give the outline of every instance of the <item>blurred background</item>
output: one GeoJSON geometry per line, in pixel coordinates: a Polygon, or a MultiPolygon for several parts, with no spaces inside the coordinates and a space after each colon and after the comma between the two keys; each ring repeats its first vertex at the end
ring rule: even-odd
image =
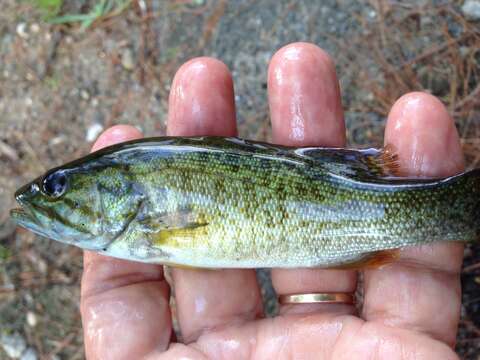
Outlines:
{"type": "MultiPolygon", "coordinates": [[[[310,41],[327,50],[335,60],[341,86],[350,146],[381,146],[386,115],[393,102],[406,91],[419,90],[430,92],[443,101],[456,121],[469,168],[480,166],[480,0],[437,1],[351,0],[295,1],[282,0],[246,1],[202,0],[151,1],[143,0],[0,0],[0,189],[0,359],[84,359],[79,311],[79,284],[82,268],[81,251],[46,240],[14,226],[9,220],[8,210],[14,206],[13,195],[16,188],[52,167],[86,154],[99,133],[110,125],[126,123],[136,125],[148,136],[164,135],[169,87],[175,72],[182,63],[195,56],[214,56],[226,63],[234,76],[239,133],[242,137],[269,141],[270,130],[266,89],[268,59],[282,46],[293,41],[310,41]]],[[[480,359],[480,245],[465,249],[462,317],[456,350],[465,359],[480,359]]],[[[269,286],[267,271],[258,274],[263,286],[267,311],[273,315],[276,304],[269,286]]]]}

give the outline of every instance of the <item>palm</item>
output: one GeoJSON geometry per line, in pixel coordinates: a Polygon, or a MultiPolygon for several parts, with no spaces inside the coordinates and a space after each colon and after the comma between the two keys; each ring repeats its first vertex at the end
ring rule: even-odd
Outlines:
{"type": "MultiPolygon", "coordinates": [[[[456,357],[451,348],[454,343],[459,315],[460,297],[459,273],[463,251],[459,244],[437,244],[402,250],[399,262],[381,268],[364,271],[364,301],[361,314],[355,315],[355,309],[347,305],[310,304],[282,306],[279,317],[263,319],[260,294],[254,270],[200,270],[172,269],[177,303],[177,316],[185,345],[172,342],[171,313],[168,305],[169,287],[164,278],[162,267],[119,260],[85,252],[85,269],[82,284],[82,315],[87,356],[92,359],[173,358],[257,359],[286,358],[344,359],[397,358],[452,359],[456,357]]],[[[279,51],[273,58],[269,68],[269,96],[274,142],[289,145],[343,146],[345,142],[345,126],[334,67],[328,56],[315,46],[307,44],[292,44],[279,51]]],[[[412,93],[401,98],[393,107],[387,123],[385,142],[393,145],[398,151],[403,171],[411,175],[446,176],[463,170],[463,159],[455,127],[442,104],[428,94],[412,93]]],[[[229,72],[224,65],[214,59],[200,58],[185,64],[176,74],[169,101],[168,134],[173,135],[236,135],[233,87],[229,72]]],[[[353,292],[357,285],[357,273],[353,271],[309,269],[273,269],[272,282],[278,294],[317,292],[353,292]]],[[[133,127],[120,126],[107,130],[99,139],[94,148],[141,136],[133,127]]]]}

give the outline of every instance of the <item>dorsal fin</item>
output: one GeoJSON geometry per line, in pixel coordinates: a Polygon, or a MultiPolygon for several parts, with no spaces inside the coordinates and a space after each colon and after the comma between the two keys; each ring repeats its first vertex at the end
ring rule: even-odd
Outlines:
{"type": "Polygon", "coordinates": [[[381,149],[372,148],[359,150],[338,148],[300,148],[294,150],[295,154],[312,160],[316,162],[320,162],[325,169],[336,175],[352,178],[359,180],[367,180],[397,177],[400,176],[398,158],[392,146],[388,145],[381,149]]]}
{"type": "Polygon", "coordinates": [[[365,159],[370,169],[375,169],[378,174],[383,177],[392,177],[400,176],[400,165],[398,161],[398,156],[392,145],[388,144],[383,148],[378,150],[377,149],[378,153],[370,155],[366,155],[365,159]]]}

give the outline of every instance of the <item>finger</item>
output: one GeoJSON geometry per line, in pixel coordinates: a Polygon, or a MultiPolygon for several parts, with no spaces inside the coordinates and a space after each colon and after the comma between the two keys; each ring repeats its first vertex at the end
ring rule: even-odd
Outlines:
{"type": "MultiPolygon", "coordinates": [[[[89,251],[84,251],[84,272],[82,277],[81,302],[81,308],[86,355],[90,359],[128,359],[141,358],[155,349],[167,349],[171,333],[171,319],[168,305],[169,295],[169,290],[163,276],[162,268],[158,266],[126,261],[100,255],[89,251]]],[[[136,129],[129,126],[116,126],[107,130],[102,134],[94,145],[92,151],[112,144],[141,137],[143,135],[136,129]]]]}
{"type": "MultiPolygon", "coordinates": [[[[172,268],[172,274],[174,279],[178,318],[183,337],[186,342],[193,341],[205,330],[253,319],[261,312],[260,294],[254,270],[191,270],[172,268]]],[[[234,136],[236,132],[232,78],[226,66],[217,60],[209,58],[199,58],[191,61],[182,66],[177,73],[174,80],[169,101],[169,115],[167,132],[171,135],[213,135],[234,136]]]]}
{"type": "Polygon", "coordinates": [[[328,54],[313,44],[305,43],[293,43],[282,48],[275,54],[270,63],[268,73],[269,106],[271,114],[273,135],[274,139],[286,145],[297,146],[343,146],[345,142],[345,127],[341,102],[339,86],[336,75],[335,66],[328,54]]]}
{"type": "Polygon", "coordinates": [[[221,62],[212,58],[196,58],[184,64],[177,72],[174,78],[170,93],[167,131],[170,135],[185,136],[211,135],[228,136],[236,136],[237,132],[236,126],[233,82],[227,67],[221,62]]]}
{"type": "MultiPolygon", "coordinates": [[[[303,43],[295,43],[280,49],[274,56],[269,66],[268,81],[270,109],[271,113],[274,142],[287,145],[302,146],[345,146],[345,128],[338,84],[334,65],[328,54],[314,45],[303,43]]],[[[309,269],[273,269],[272,274],[272,282],[279,295],[297,293],[322,292],[354,292],[356,287],[356,273],[352,271],[309,269]]],[[[348,313],[353,311],[353,306],[325,305],[296,305],[280,307],[283,313],[310,311],[316,310],[348,313]]]]}
{"type": "Polygon", "coordinates": [[[126,125],[117,125],[108,129],[101,134],[97,139],[93,145],[91,151],[93,152],[105,147],[118,143],[143,137],[143,134],[136,128],[132,126],[126,125]]]}
{"type": "MultiPolygon", "coordinates": [[[[454,344],[460,309],[460,286],[459,275],[463,254],[462,244],[438,243],[419,247],[407,248],[401,252],[401,257],[426,266],[408,266],[400,262],[378,269],[365,271],[365,295],[363,315],[367,320],[380,321],[386,324],[423,331],[434,337],[450,344],[454,344]]],[[[415,176],[443,177],[463,171],[464,163],[458,135],[454,123],[443,105],[433,96],[423,93],[410,93],[397,100],[389,115],[385,135],[385,144],[391,144],[397,149],[403,173],[415,176]]]]}

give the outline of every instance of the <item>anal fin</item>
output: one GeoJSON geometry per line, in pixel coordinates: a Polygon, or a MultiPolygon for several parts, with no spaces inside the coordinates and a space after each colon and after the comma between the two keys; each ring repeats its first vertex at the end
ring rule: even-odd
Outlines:
{"type": "Polygon", "coordinates": [[[371,252],[364,255],[352,261],[332,267],[332,269],[351,270],[359,270],[369,268],[378,268],[384,265],[392,263],[398,260],[400,253],[400,249],[395,249],[391,250],[383,250],[371,252]]]}

